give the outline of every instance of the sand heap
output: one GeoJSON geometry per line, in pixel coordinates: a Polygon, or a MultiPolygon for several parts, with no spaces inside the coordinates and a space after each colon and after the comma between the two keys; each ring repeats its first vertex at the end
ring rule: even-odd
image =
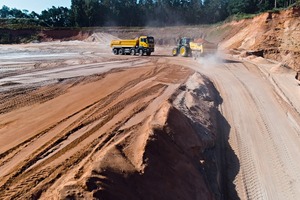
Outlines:
{"type": "Polygon", "coordinates": [[[206,150],[214,147],[216,137],[215,120],[216,105],[213,100],[214,92],[211,85],[207,84],[200,75],[193,75],[185,85],[184,83],[193,71],[174,65],[156,63],[156,64],[138,68],[111,71],[104,74],[87,77],[62,80],[58,83],[36,89],[32,88],[22,93],[15,94],[12,103],[4,96],[0,96],[3,103],[0,108],[1,114],[0,138],[2,142],[0,147],[1,171],[0,191],[3,198],[12,199],[36,198],[47,199],[165,199],[213,199],[220,194],[217,179],[217,169],[214,156],[206,155],[206,150]],[[17,102],[24,102],[26,96],[26,105],[17,102]]]}
{"type": "Polygon", "coordinates": [[[119,38],[112,35],[108,33],[100,32],[95,32],[84,41],[91,42],[99,42],[101,44],[109,45],[111,41],[111,40],[115,40],[119,39],[119,38]]]}

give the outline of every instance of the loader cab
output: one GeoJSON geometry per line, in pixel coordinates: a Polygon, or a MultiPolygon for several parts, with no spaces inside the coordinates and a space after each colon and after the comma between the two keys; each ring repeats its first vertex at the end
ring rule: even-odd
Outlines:
{"type": "Polygon", "coordinates": [[[183,37],[184,38],[180,38],[180,40],[178,42],[178,47],[184,46],[189,47],[189,43],[193,40],[191,38],[183,37]]]}
{"type": "Polygon", "coordinates": [[[172,53],[173,56],[181,55],[182,57],[186,57],[190,55],[191,55],[190,43],[192,40],[192,39],[187,37],[183,37],[178,40],[177,47],[173,48],[172,53]]]}

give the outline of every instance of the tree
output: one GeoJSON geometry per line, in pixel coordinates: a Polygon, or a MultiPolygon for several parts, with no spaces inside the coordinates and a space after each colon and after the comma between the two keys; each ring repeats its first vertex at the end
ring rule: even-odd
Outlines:
{"type": "Polygon", "coordinates": [[[88,19],[84,10],[85,2],[84,0],[72,0],[71,3],[71,18],[73,23],[77,26],[88,26],[88,19]]]}
{"type": "Polygon", "coordinates": [[[2,8],[1,10],[0,8],[0,17],[3,18],[7,18],[9,15],[10,8],[4,5],[2,8]]]}
{"type": "Polygon", "coordinates": [[[225,19],[228,15],[226,8],[228,7],[228,5],[227,0],[205,0],[204,3],[204,9],[203,9],[205,12],[205,23],[214,23],[225,19]]]}
{"type": "Polygon", "coordinates": [[[254,13],[258,11],[258,1],[256,0],[242,0],[244,1],[238,0],[229,0],[228,3],[228,11],[230,15],[240,13],[254,13]]]}
{"type": "Polygon", "coordinates": [[[11,9],[9,12],[9,16],[12,18],[28,18],[29,16],[25,13],[20,10],[19,10],[15,8],[11,9]]]}
{"type": "Polygon", "coordinates": [[[39,19],[44,21],[44,22],[50,26],[57,27],[65,27],[70,26],[71,22],[70,21],[70,11],[68,8],[64,7],[57,7],[57,8],[53,6],[53,7],[47,10],[42,11],[41,16],[40,14],[39,19]]]}

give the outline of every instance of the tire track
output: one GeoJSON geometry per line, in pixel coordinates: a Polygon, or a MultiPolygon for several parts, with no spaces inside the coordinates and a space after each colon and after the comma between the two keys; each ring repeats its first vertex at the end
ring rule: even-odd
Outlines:
{"type": "MultiPolygon", "coordinates": [[[[61,132],[67,132],[67,134],[60,134],[63,136],[57,136],[60,138],[66,138],[75,131],[85,126],[102,117],[102,115],[101,115],[97,117],[92,117],[92,119],[89,119],[89,117],[87,117],[87,121],[84,121],[85,117],[90,115],[92,116],[96,114],[92,112],[97,106],[101,107],[97,110],[100,110],[109,104],[112,100],[116,98],[124,92],[129,88],[133,86],[137,83],[144,79],[146,77],[141,77],[130,82],[126,85],[121,88],[117,91],[108,96],[103,99],[88,106],[84,109],[81,112],[89,108],[89,111],[82,117],[78,120],[76,121],[64,130],[61,132]],[[99,106],[99,104],[100,103],[103,105],[99,106]],[[73,126],[76,125],[75,127],[73,126]]],[[[28,145],[28,144],[36,139],[35,136],[28,141],[27,141],[22,145],[28,145]]],[[[12,151],[13,150],[11,150],[1,154],[1,158],[2,157],[12,151]]],[[[47,130],[42,132],[40,136],[48,132],[49,130],[48,128],[47,130]]],[[[106,115],[113,110],[110,109],[104,113],[106,115]]],[[[58,143],[62,140],[56,138],[56,143],[58,143]]],[[[156,74],[155,73],[154,73],[147,77],[151,77],[156,74]]],[[[123,106],[119,106],[125,102],[122,102],[117,106],[121,107],[123,106]]],[[[141,95],[137,95],[137,99],[141,97],[141,95]]],[[[17,148],[21,149],[21,145],[17,148]]],[[[53,129],[55,125],[54,126],[49,129],[53,129]]],[[[41,149],[45,148],[46,147],[41,147],[41,149]]],[[[64,121],[66,120],[62,120],[62,122],[64,121]]],[[[158,86],[161,87],[163,86],[158,86]]],[[[154,88],[157,89],[159,88],[154,88]]]]}
{"type": "MultiPolygon", "coordinates": [[[[284,149],[285,153],[289,157],[284,143],[281,143],[280,150],[278,145],[276,144],[274,140],[278,140],[277,135],[272,133],[268,124],[268,118],[265,114],[264,107],[262,103],[259,98],[254,96],[247,86],[233,71],[229,70],[232,74],[239,82],[242,86],[243,90],[247,92],[248,99],[251,99],[252,104],[251,106],[259,116],[259,118],[256,118],[256,122],[260,128],[259,129],[261,132],[260,136],[262,141],[266,141],[265,144],[265,148],[269,156],[269,160],[273,163],[272,171],[278,172],[274,174],[273,182],[276,182],[276,187],[282,189],[282,191],[289,191],[284,193],[284,199],[295,199],[295,194],[289,182],[289,178],[286,172],[285,164],[284,164],[283,160],[279,157],[281,149],[284,149]]],[[[248,199],[266,199],[262,192],[252,192],[258,189],[256,184],[257,180],[253,182],[253,178],[249,177],[245,177],[245,181],[247,189],[247,194],[251,194],[248,199]],[[248,190],[248,185],[250,187],[248,190]]],[[[253,164],[249,164],[249,162],[253,162],[253,158],[249,157],[249,149],[243,149],[243,143],[247,142],[246,138],[241,138],[238,144],[242,144],[240,147],[242,151],[241,157],[243,164],[245,159],[244,156],[246,156],[246,170],[242,170],[247,172],[252,169],[254,169],[253,164]]],[[[294,169],[296,172],[297,170],[295,167],[294,169]]],[[[261,190],[262,184],[259,189],[261,190]]],[[[239,134],[236,136],[240,137],[239,134]]]]}
{"type": "Polygon", "coordinates": [[[65,93],[68,89],[68,85],[64,84],[58,84],[60,85],[54,84],[56,85],[48,86],[36,89],[28,89],[24,91],[19,95],[17,95],[11,94],[15,96],[11,98],[7,96],[1,99],[0,114],[3,114],[12,111],[12,110],[32,105],[37,103],[41,103],[45,102],[65,93]]]}
{"type": "MultiPolygon", "coordinates": [[[[233,128],[234,130],[235,131],[231,132],[235,134],[233,136],[236,142],[235,143],[238,154],[240,161],[240,168],[241,180],[243,183],[243,189],[245,193],[247,199],[265,199],[264,196],[264,191],[261,189],[263,188],[259,178],[258,169],[254,162],[254,157],[253,152],[251,149],[251,142],[245,134],[240,126],[238,126],[233,128]]],[[[247,96],[251,95],[243,83],[227,66],[228,65],[223,65],[226,67],[226,71],[232,75],[238,82],[241,87],[243,88],[242,93],[244,94],[238,94],[241,96],[247,96]]],[[[244,109],[240,108],[240,109],[241,111],[244,109]]],[[[253,108],[253,105],[250,107],[253,108]]],[[[243,106],[239,105],[239,107],[243,106]]],[[[238,124],[240,123],[235,123],[238,124]]]]}
{"type": "Polygon", "coordinates": [[[109,134],[99,136],[98,138],[88,145],[90,147],[83,147],[84,151],[79,151],[73,156],[62,164],[58,166],[50,168],[49,167],[38,172],[38,168],[42,168],[53,161],[53,160],[66,153],[66,151],[75,147],[82,141],[92,134],[96,132],[99,128],[105,124],[115,116],[126,105],[131,104],[140,99],[147,96],[155,94],[161,95],[165,86],[159,84],[152,87],[146,92],[143,94],[139,93],[131,98],[124,100],[117,104],[112,108],[103,113],[103,115],[109,114],[106,119],[100,122],[89,131],[80,138],[74,141],[66,147],[58,152],[57,151],[57,155],[46,160],[25,173],[21,173],[13,177],[15,183],[19,179],[24,181],[12,187],[13,183],[9,181],[0,188],[0,192],[4,194],[3,197],[9,197],[14,199],[22,197],[21,195],[31,190],[33,185],[35,186],[41,184],[37,187],[43,188],[46,187],[58,177],[56,176],[49,178],[47,177],[51,174],[56,174],[65,170],[78,163],[89,154],[94,151],[98,151],[105,146],[108,146],[114,139],[117,135],[123,132],[118,131],[119,128],[134,115],[140,112],[146,108],[153,100],[153,98],[144,104],[140,104],[133,109],[133,114],[128,116],[118,124],[116,126],[113,131],[109,134]],[[158,90],[162,90],[158,93],[157,92],[158,90]]]}
{"type": "MultiPolygon", "coordinates": [[[[138,83],[146,79],[152,78],[153,76],[157,75],[160,71],[165,69],[163,69],[159,70],[160,66],[154,68],[154,69],[149,71],[140,77],[128,82],[128,83],[123,86],[109,95],[87,106],[81,110],[80,110],[72,115],[71,115],[57,123],[47,128],[43,131],[41,132],[17,146],[5,152],[0,154],[0,160],[3,164],[4,164],[5,160],[1,160],[2,159],[9,154],[10,154],[18,149],[19,149],[19,152],[25,146],[27,146],[34,141],[54,128],[58,125],[75,115],[84,111],[87,110],[85,114],[82,115],[79,119],[75,121],[63,130],[63,132],[71,132],[72,128],[74,130],[77,125],[78,124],[83,123],[85,122],[83,121],[88,119],[91,123],[93,120],[87,118],[92,118],[89,116],[92,116],[108,105],[115,99],[121,95],[129,89],[138,83]]],[[[71,87],[77,85],[75,82],[71,87]]],[[[100,78],[104,78],[105,75],[100,77],[100,78]]]]}
{"type": "MultiPolygon", "coordinates": [[[[108,95],[88,104],[83,108],[59,120],[20,144],[0,154],[1,166],[5,165],[18,155],[24,155],[21,151],[25,148],[32,148],[34,145],[38,147],[28,156],[26,156],[14,166],[6,176],[0,182],[0,193],[4,198],[11,199],[30,199],[35,198],[48,188],[66,172],[95,152],[107,147],[116,141],[117,137],[124,133],[118,129],[135,114],[143,111],[152,101],[163,93],[168,86],[169,82],[163,83],[153,78],[163,76],[174,71],[168,64],[151,63],[146,65],[142,75],[131,79],[108,95]],[[53,137],[44,143],[38,145],[39,139],[63,123],[67,124],[53,137]],[[117,115],[121,116],[115,124],[108,128],[109,132],[98,134],[100,129],[111,121],[117,115]],[[125,116],[121,114],[124,108],[129,106],[135,108],[125,116]],[[133,88],[144,80],[148,84],[146,88],[133,88]],[[129,90],[131,95],[125,99],[121,96],[129,90]],[[70,155],[66,160],[62,159],[70,155]]],[[[58,91],[66,91],[70,88],[81,84],[83,85],[104,78],[106,73],[75,79],[62,80],[57,84],[47,88],[34,88],[19,94],[21,96],[15,96],[16,99],[14,103],[18,101],[30,101],[26,95],[35,96],[31,103],[42,103],[51,98],[42,94],[44,93],[51,94],[55,93],[61,95],[58,91]],[[65,87],[61,90],[55,90],[60,88],[63,83],[65,87]]],[[[121,69],[115,69],[107,73],[109,74],[126,70],[126,67],[121,69]]],[[[9,101],[9,99],[5,100],[3,97],[3,101],[9,101]]],[[[141,65],[140,63],[133,63],[134,64],[141,65]]]]}

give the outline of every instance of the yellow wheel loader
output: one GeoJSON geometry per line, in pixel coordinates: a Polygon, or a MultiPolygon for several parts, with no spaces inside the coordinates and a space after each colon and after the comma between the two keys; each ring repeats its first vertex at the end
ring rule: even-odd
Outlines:
{"type": "Polygon", "coordinates": [[[183,57],[187,57],[192,56],[196,58],[196,57],[203,56],[209,54],[214,54],[217,52],[218,46],[215,44],[214,44],[202,39],[195,40],[195,42],[193,39],[186,37],[182,37],[184,38],[180,38],[178,42],[177,47],[173,48],[172,53],[173,56],[175,56],[179,55],[183,57]]]}

